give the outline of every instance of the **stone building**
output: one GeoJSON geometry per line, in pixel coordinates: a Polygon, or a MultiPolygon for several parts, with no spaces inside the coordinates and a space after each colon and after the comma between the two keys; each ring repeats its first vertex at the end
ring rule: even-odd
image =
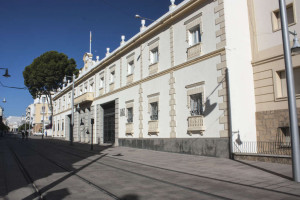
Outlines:
{"type": "MultiPolygon", "coordinates": [[[[289,121],[286,80],[281,27],[278,1],[268,0],[248,0],[248,6],[250,21],[251,21],[250,26],[252,53],[252,60],[255,92],[256,114],[257,140],[261,141],[280,142],[290,142],[289,121]]],[[[286,5],[288,21],[289,31],[300,33],[300,26],[298,22],[300,19],[300,2],[295,0],[286,0],[286,5]]],[[[300,104],[300,55],[292,53],[292,60],[294,71],[297,107],[299,108],[300,104]]],[[[292,48],[293,35],[290,35],[291,46],[292,48]]],[[[298,119],[300,115],[298,110],[298,119]]]]}
{"type": "MultiPolygon", "coordinates": [[[[125,42],[124,35],[119,47],[111,52],[108,48],[106,56],[102,59],[93,60],[93,56],[90,52],[83,55],[84,65],[78,77],[74,80],[75,88],[73,137],[75,141],[99,144],[110,144],[174,152],[186,153],[209,156],[228,157],[231,132],[238,132],[238,136],[234,133],[233,138],[239,137],[244,140],[256,141],[255,110],[255,100],[253,78],[250,33],[249,29],[248,4],[246,0],[186,0],[176,6],[172,0],[168,12],[147,27],[143,20],[140,32],[125,42]],[[226,78],[226,68],[229,72],[229,79],[226,78]],[[93,118],[96,124],[90,124],[93,118]],[[94,136],[91,141],[91,131],[94,136]]],[[[66,86],[54,94],[54,116],[53,137],[61,136],[70,139],[71,104],[72,85],[70,81],[66,86]]]]}

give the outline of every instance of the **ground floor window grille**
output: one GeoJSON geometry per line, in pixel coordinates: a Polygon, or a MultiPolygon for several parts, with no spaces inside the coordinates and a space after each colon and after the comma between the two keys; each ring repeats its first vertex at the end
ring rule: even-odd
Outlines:
{"type": "Polygon", "coordinates": [[[191,110],[190,109],[191,116],[201,115],[203,114],[203,110],[202,95],[203,94],[200,93],[196,94],[190,95],[190,108],[191,110]]]}
{"type": "Polygon", "coordinates": [[[158,102],[152,102],[154,103],[150,103],[151,109],[151,115],[150,116],[151,120],[158,120],[158,102]]]}
{"type": "Polygon", "coordinates": [[[127,108],[127,121],[128,123],[132,123],[133,121],[133,108],[131,107],[129,108],[127,108]]]}

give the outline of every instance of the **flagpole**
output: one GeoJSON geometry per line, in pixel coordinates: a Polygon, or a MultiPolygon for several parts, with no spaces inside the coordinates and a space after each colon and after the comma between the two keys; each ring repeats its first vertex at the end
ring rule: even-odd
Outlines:
{"type": "Polygon", "coordinates": [[[92,34],[90,30],[90,55],[91,53],[91,46],[92,38],[92,34]]]}

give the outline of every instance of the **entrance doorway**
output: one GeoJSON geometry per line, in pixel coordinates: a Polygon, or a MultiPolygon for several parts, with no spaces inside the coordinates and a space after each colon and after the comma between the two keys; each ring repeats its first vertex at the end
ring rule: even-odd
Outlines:
{"type": "Polygon", "coordinates": [[[102,107],[104,111],[104,129],[103,134],[104,132],[103,138],[103,142],[106,143],[114,143],[115,141],[115,103],[114,101],[103,105],[102,106],[102,107]]]}

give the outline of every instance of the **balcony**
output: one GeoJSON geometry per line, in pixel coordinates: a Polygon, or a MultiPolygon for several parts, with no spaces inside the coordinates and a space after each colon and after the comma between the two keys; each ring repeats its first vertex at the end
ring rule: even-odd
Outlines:
{"type": "Polygon", "coordinates": [[[197,116],[192,116],[188,117],[188,134],[199,133],[201,136],[205,130],[204,121],[204,117],[201,115],[197,116]]]}
{"type": "Polygon", "coordinates": [[[133,123],[126,123],[126,135],[133,135],[133,123]]]}
{"type": "Polygon", "coordinates": [[[198,43],[192,46],[187,49],[187,58],[188,60],[194,58],[195,58],[201,55],[201,43],[198,43]]]}
{"type": "Polygon", "coordinates": [[[88,92],[86,93],[85,93],[79,96],[74,99],[74,105],[81,103],[84,103],[93,101],[94,97],[94,93],[92,92],[88,92]]]}
{"type": "Polygon", "coordinates": [[[154,135],[152,134],[157,135],[158,135],[159,132],[158,127],[158,120],[150,120],[152,121],[148,121],[148,135],[154,135]]]}

